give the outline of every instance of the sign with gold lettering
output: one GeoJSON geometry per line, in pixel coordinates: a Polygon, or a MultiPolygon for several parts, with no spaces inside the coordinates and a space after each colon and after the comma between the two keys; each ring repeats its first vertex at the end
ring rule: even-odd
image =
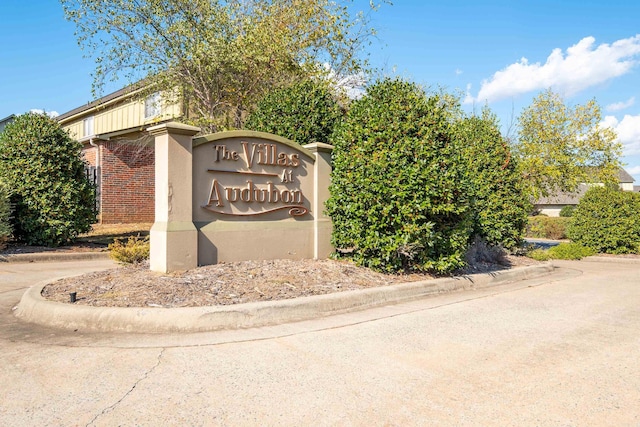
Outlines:
{"type": "Polygon", "coordinates": [[[199,175],[199,179],[194,179],[194,194],[200,202],[200,210],[223,216],[267,216],[277,212],[284,213],[288,217],[303,217],[309,213],[309,199],[313,186],[311,170],[316,157],[300,146],[286,139],[264,133],[243,131],[220,133],[194,140],[194,177],[199,175]]]}

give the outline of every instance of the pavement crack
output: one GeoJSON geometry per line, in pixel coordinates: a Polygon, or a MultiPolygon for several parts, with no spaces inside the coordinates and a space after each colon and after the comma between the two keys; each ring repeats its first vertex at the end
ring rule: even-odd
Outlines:
{"type": "Polygon", "coordinates": [[[151,373],[156,369],[157,369],[161,362],[161,359],[166,349],[167,348],[161,348],[161,350],[157,357],[155,365],[148,369],[133,385],[121,398],[98,414],[90,421],[85,425],[88,427],[92,425],[102,416],[113,410],[131,394],[141,382],[148,378],[151,373]]]}

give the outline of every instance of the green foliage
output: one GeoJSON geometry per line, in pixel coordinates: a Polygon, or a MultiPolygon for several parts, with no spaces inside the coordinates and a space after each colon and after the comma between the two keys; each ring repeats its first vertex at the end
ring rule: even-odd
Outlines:
{"type": "Polygon", "coordinates": [[[244,128],[259,131],[268,132],[285,137],[302,145],[314,142],[321,142],[328,143],[333,132],[343,113],[330,91],[326,83],[307,80],[270,93],[258,103],[256,110],[248,118],[244,128]]]}
{"type": "Polygon", "coordinates": [[[339,127],[333,139],[334,151],[334,166],[327,211],[333,220],[332,244],[337,248],[339,256],[350,257],[358,264],[384,271],[421,270],[445,273],[462,266],[465,252],[471,232],[472,220],[464,182],[464,154],[451,124],[454,118],[446,100],[439,96],[428,96],[413,83],[397,80],[385,79],[369,87],[366,95],[353,103],[344,122],[339,127]]]}
{"type": "Polygon", "coordinates": [[[583,258],[589,256],[595,255],[597,252],[591,248],[583,246],[576,243],[572,242],[570,243],[562,243],[549,249],[549,253],[553,259],[578,260],[583,258]]]}
{"type": "Polygon", "coordinates": [[[527,215],[531,208],[517,164],[517,159],[512,157],[509,145],[501,136],[497,119],[485,108],[481,117],[474,116],[460,120],[458,128],[466,159],[466,171],[474,218],[474,234],[479,236],[489,244],[512,248],[521,244],[524,231],[527,224],[527,215]]]}
{"type": "Polygon", "coordinates": [[[528,192],[534,200],[542,196],[548,196],[559,191],[570,192],[576,191],[580,183],[600,183],[615,182],[620,165],[619,158],[622,153],[622,148],[613,129],[601,126],[602,119],[599,105],[593,99],[582,105],[577,105],[573,108],[566,105],[560,95],[548,90],[534,99],[532,104],[524,110],[519,118],[519,140],[514,150],[520,159],[523,176],[529,185],[528,192]]]}
{"type": "Polygon", "coordinates": [[[562,217],[568,218],[573,216],[573,213],[575,209],[575,206],[571,205],[565,205],[567,206],[563,206],[560,211],[559,216],[562,217]]]}
{"type": "Polygon", "coordinates": [[[96,218],[94,207],[94,189],[85,176],[84,164],[80,157],[81,145],[72,139],[59,125],[56,121],[43,114],[27,113],[16,118],[0,136],[0,176],[12,191],[11,199],[14,206],[13,224],[15,238],[30,244],[57,246],[74,239],[77,235],[88,231],[96,218]]]}
{"type": "Polygon", "coordinates": [[[613,187],[597,186],[589,189],[578,205],[574,212],[573,219],[567,233],[570,239],[578,243],[591,248],[601,253],[621,254],[628,253],[640,253],[640,193],[626,192],[613,187]]]}
{"type": "Polygon", "coordinates": [[[571,220],[570,218],[562,217],[550,217],[539,215],[539,216],[528,217],[527,237],[552,239],[555,240],[562,239],[566,239],[567,237],[566,229],[571,220]]]}
{"type": "Polygon", "coordinates": [[[535,260],[540,261],[547,261],[551,259],[553,259],[552,258],[548,250],[537,248],[527,253],[527,256],[535,260]]]}
{"type": "Polygon", "coordinates": [[[108,246],[111,258],[118,262],[128,264],[134,264],[139,263],[148,259],[150,254],[150,246],[149,237],[140,238],[140,236],[130,236],[126,242],[126,243],[121,239],[115,239],[113,243],[108,246]]]}
{"type": "MultiPolygon", "coordinates": [[[[136,82],[143,79],[153,91],[170,91],[180,88],[194,119],[210,131],[241,127],[246,114],[258,100],[271,90],[301,78],[328,73],[322,64],[328,64],[338,77],[359,72],[368,66],[360,56],[370,42],[374,33],[370,25],[370,14],[353,10],[349,5],[350,1],[314,0],[150,0],[133,2],[129,0],[61,0],[67,19],[75,23],[79,44],[95,58],[94,91],[100,89],[106,81],[120,77],[136,82]]],[[[366,7],[370,12],[379,8],[372,0],[366,7]]]]}
{"type": "Polygon", "coordinates": [[[7,185],[0,181],[0,249],[4,249],[6,245],[12,234],[12,227],[10,221],[11,215],[10,202],[9,193],[10,195],[9,189],[7,185]]]}
{"type": "Polygon", "coordinates": [[[585,257],[595,255],[597,252],[591,248],[586,247],[573,242],[571,243],[562,243],[547,250],[539,249],[535,249],[529,252],[528,256],[539,261],[545,261],[553,259],[572,260],[579,260],[585,257]]]}

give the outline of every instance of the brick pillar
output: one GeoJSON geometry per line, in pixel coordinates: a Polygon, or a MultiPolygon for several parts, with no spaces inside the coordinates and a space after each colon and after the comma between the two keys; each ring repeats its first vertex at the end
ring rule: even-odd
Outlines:
{"type": "Polygon", "coordinates": [[[197,231],[192,220],[192,137],[201,130],[196,127],[172,122],[148,128],[149,133],[155,138],[155,221],[150,231],[151,252],[150,257],[150,270],[164,273],[180,270],[187,270],[197,267],[197,231]]]}

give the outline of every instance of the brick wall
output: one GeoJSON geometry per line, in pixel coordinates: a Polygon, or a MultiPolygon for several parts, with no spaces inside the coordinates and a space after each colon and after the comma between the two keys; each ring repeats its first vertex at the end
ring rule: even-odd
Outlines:
{"type": "MultiPolygon", "coordinates": [[[[102,223],[121,223],[154,222],[154,170],[155,166],[153,145],[143,143],[139,141],[121,140],[101,142],[101,182],[100,219],[102,223]]],[[[90,155],[87,151],[86,157],[90,162],[90,155]]]]}
{"type": "Polygon", "coordinates": [[[97,147],[94,147],[88,144],[86,144],[83,148],[82,153],[83,159],[87,162],[89,166],[95,167],[96,165],[96,155],[97,147]]]}

